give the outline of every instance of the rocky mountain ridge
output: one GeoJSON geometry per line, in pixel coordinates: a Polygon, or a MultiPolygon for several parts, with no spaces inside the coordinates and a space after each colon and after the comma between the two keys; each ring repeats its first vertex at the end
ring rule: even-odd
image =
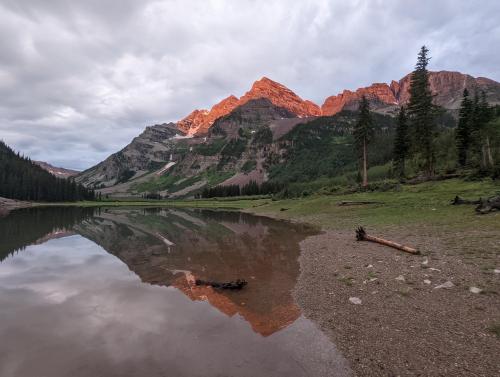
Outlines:
{"type": "MultiPolygon", "coordinates": [[[[384,83],[375,83],[367,87],[359,88],[355,91],[345,90],[341,93],[326,98],[321,108],[310,100],[304,100],[285,86],[265,77],[255,82],[250,90],[239,99],[232,95],[213,106],[211,110],[196,110],[177,123],[179,129],[189,135],[200,135],[205,134],[217,118],[228,114],[237,107],[242,105],[252,99],[267,98],[275,105],[285,108],[294,113],[299,117],[324,116],[331,116],[343,110],[356,110],[360,99],[364,95],[368,98],[374,111],[389,112],[408,102],[411,73],[397,81],[393,80],[390,84],[384,83]]],[[[458,109],[463,90],[467,88],[471,93],[484,90],[490,103],[500,103],[500,83],[493,80],[481,77],[475,78],[469,75],[456,72],[444,71],[430,72],[429,80],[432,92],[436,95],[435,100],[436,104],[450,110],[458,109]]]]}
{"type": "Polygon", "coordinates": [[[75,170],[57,167],[54,166],[48,163],[41,161],[32,161],[36,164],[53,175],[60,178],[68,178],[76,175],[80,173],[80,172],[75,170]]]}
{"type": "MultiPolygon", "coordinates": [[[[393,110],[398,107],[407,104],[409,100],[409,94],[411,75],[410,73],[397,82],[393,80],[390,84],[382,83],[375,83],[368,87],[360,88],[355,91],[345,90],[341,93],[335,96],[331,96],[327,98],[321,108],[323,115],[333,115],[343,110],[356,110],[360,100],[363,95],[367,97],[373,110],[378,111],[385,112],[393,110]]],[[[489,102],[493,104],[500,104],[500,83],[493,80],[481,77],[475,78],[469,75],[457,72],[443,71],[430,72],[429,77],[430,89],[435,96],[434,103],[448,110],[454,110],[458,109],[461,101],[463,91],[466,87],[470,93],[484,91],[489,102]]]]}

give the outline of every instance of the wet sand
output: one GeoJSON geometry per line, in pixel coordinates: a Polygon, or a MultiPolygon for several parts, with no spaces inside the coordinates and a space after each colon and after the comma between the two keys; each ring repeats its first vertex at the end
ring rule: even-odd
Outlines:
{"type": "Polygon", "coordinates": [[[500,376],[500,340],[490,329],[495,324],[500,324],[500,275],[498,271],[500,248],[498,234],[478,234],[483,252],[471,250],[474,246],[460,240],[460,234],[454,244],[444,242],[424,229],[392,230],[381,233],[388,238],[419,246],[423,255],[415,256],[372,243],[355,241],[354,232],[328,230],[321,235],[310,237],[301,243],[302,251],[300,258],[301,274],[293,295],[306,316],[317,323],[332,340],[347,359],[357,376],[500,376]],[[482,289],[480,293],[470,292],[471,287],[482,289]],[[442,285],[449,286],[453,284],[450,288],[436,288],[442,285]]]}

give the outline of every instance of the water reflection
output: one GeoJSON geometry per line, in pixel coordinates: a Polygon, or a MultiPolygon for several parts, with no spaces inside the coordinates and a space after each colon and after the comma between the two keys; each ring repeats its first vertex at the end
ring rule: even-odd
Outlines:
{"type": "Polygon", "coordinates": [[[127,375],[210,376],[298,376],[347,375],[345,363],[325,336],[310,322],[302,317],[290,294],[299,275],[299,242],[314,232],[310,228],[234,212],[163,209],[54,209],[22,210],[0,219],[0,258],[4,259],[0,266],[0,337],[9,341],[0,343],[0,376],[127,375]],[[195,278],[224,281],[244,277],[250,284],[240,292],[219,291],[189,284],[195,278]]]}

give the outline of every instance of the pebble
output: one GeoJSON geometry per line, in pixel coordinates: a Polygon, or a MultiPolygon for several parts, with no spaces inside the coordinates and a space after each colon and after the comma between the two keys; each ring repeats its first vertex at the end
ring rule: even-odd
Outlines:
{"type": "Polygon", "coordinates": [[[404,276],[403,275],[399,275],[399,276],[395,278],[395,280],[404,282],[405,280],[404,276]]]}
{"type": "Polygon", "coordinates": [[[436,268],[429,268],[429,270],[434,271],[441,272],[441,270],[436,268]]]}
{"type": "Polygon", "coordinates": [[[423,282],[426,284],[431,284],[431,281],[429,279],[425,279],[423,282]]]}
{"type": "Polygon", "coordinates": [[[356,297],[350,297],[349,300],[349,302],[356,305],[360,305],[362,302],[360,298],[356,297]]]}
{"type": "Polygon", "coordinates": [[[435,289],[448,288],[446,289],[454,287],[454,284],[450,281],[448,281],[444,283],[433,288],[435,289]]]}
{"type": "Polygon", "coordinates": [[[423,260],[421,264],[423,265],[427,265],[429,261],[428,258],[425,258],[424,262],[423,260]]]}
{"type": "Polygon", "coordinates": [[[481,289],[477,287],[470,287],[469,290],[471,293],[478,294],[482,292],[482,289],[481,289]]]}
{"type": "Polygon", "coordinates": [[[373,265],[370,264],[366,267],[369,268],[373,268],[373,265]]]}
{"type": "Polygon", "coordinates": [[[500,269],[494,269],[494,273],[499,274],[500,274],[500,269]]]}

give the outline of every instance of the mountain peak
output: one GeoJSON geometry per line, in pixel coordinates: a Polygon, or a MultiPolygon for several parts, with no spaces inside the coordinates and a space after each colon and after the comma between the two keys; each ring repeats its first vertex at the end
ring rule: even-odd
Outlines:
{"type": "Polygon", "coordinates": [[[252,99],[263,98],[269,99],[274,105],[285,108],[300,117],[315,116],[322,114],[319,106],[310,101],[306,101],[301,98],[291,90],[285,86],[264,76],[253,84],[251,89],[244,96],[240,98],[240,103],[242,104],[252,99]]]}
{"type": "Polygon", "coordinates": [[[179,129],[184,132],[190,135],[205,133],[218,118],[228,114],[237,107],[246,103],[251,100],[263,98],[269,99],[275,106],[282,107],[288,110],[299,117],[316,116],[322,115],[319,106],[310,101],[302,99],[292,91],[283,85],[264,76],[259,80],[255,81],[249,91],[239,99],[235,96],[231,95],[213,106],[210,111],[204,110],[196,110],[177,123],[179,129]]]}

